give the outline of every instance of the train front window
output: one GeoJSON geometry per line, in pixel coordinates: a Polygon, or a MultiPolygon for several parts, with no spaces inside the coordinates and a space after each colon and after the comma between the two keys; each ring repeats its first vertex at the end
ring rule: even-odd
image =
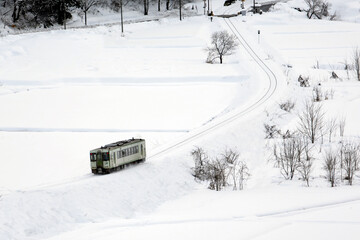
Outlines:
{"type": "Polygon", "coordinates": [[[109,159],[109,153],[103,153],[102,155],[103,161],[108,161],[109,159]]]}

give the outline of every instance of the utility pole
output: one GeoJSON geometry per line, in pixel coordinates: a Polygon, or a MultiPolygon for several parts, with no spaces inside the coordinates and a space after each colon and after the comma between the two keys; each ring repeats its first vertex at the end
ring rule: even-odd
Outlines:
{"type": "Polygon", "coordinates": [[[204,15],[206,15],[206,0],[204,0],[204,8],[203,6],[204,10],[204,15]]]}
{"type": "Polygon", "coordinates": [[[210,10],[210,0],[208,0],[208,8],[207,13],[209,16],[210,10]]]}
{"type": "Polygon", "coordinates": [[[180,21],[182,21],[182,13],[181,15],[182,2],[183,1],[179,0],[179,5],[180,17],[180,21]]]}
{"type": "Polygon", "coordinates": [[[63,9],[64,13],[63,17],[64,19],[63,20],[64,28],[66,31],[66,9],[65,0],[63,0],[63,9]]]}
{"type": "Polygon", "coordinates": [[[122,0],[120,0],[120,5],[121,19],[121,29],[122,35],[124,31],[123,30],[123,9],[122,0]]]}

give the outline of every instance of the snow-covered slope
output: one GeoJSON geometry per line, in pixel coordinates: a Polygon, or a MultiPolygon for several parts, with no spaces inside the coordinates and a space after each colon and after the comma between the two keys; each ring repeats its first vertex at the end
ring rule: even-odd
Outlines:
{"type": "MultiPolygon", "coordinates": [[[[335,89],[334,99],[323,103],[329,115],[347,115],[346,138],[359,139],[360,84],[338,67],[356,45],[360,45],[358,23],[310,20],[292,8],[296,1],[278,5],[271,13],[230,19],[235,27],[264,63],[273,70],[279,81],[274,97],[250,111],[242,112],[267,91],[269,82],[254,59],[250,57],[242,45],[236,54],[225,58],[225,64],[205,64],[206,53],[203,49],[209,44],[211,32],[223,29],[230,30],[223,19],[202,17],[185,18],[182,22],[172,18],[154,22],[126,25],[125,37],[121,37],[120,26],[8,36],[0,39],[0,146],[1,153],[0,198],[0,239],[166,239],[288,239],[290,232],[294,239],[339,239],[346,231],[348,239],[358,239],[360,187],[358,175],[354,185],[329,188],[320,164],[321,152],[309,188],[299,180],[285,181],[269,160],[268,140],[264,139],[263,123],[270,121],[285,130],[294,126],[297,120],[296,112],[288,114],[279,110],[277,103],[290,97],[297,101],[296,111],[301,111],[301,101],[311,95],[311,89],[299,88],[297,81],[298,74],[309,75],[314,85],[320,82],[325,89],[335,89]],[[191,175],[192,160],[189,151],[195,146],[201,146],[213,157],[227,148],[237,149],[247,163],[252,174],[245,191],[214,192],[206,189],[207,185],[196,183],[191,175]],[[101,145],[130,137],[141,137],[147,139],[149,160],[145,162],[106,176],[95,176],[90,173],[88,151],[101,145]],[[231,122],[214,129],[210,127],[238,113],[243,113],[231,122]],[[334,81],[329,75],[334,69],[343,79],[334,81]],[[180,146],[156,155],[179,142],[183,142],[180,146]],[[198,133],[209,128],[213,130],[192,139],[198,133]],[[310,68],[319,61],[320,69],[310,68]],[[260,44],[257,33],[261,29],[260,44]]],[[[240,3],[228,7],[223,7],[223,1],[212,0],[212,8],[220,11],[237,12],[240,3]]]]}

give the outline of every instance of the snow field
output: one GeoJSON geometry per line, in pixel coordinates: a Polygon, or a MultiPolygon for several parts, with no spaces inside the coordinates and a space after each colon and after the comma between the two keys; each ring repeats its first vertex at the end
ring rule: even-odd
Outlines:
{"type": "MultiPolygon", "coordinates": [[[[182,133],[198,127],[231,110],[257,90],[257,86],[249,82],[249,71],[235,63],[213,68],[204,63],[204,54],[209,28],[205,25],[199,28],[188,21],[181,25],[174,20],[165,20],[159,23],[146,23],[129,25],[129,32],[125,38],[121,38],[117,27],[76,30],[10,36],[0,43],[3,49],[22,49],[22,53],[15,55],[1,52],[4,59],[0,70],[4,85],[1,89],[1,118],[0,123],[2,144],[9,174],[2,174],[1,189],[15,189],[43,184],[80,176],[89,171],[88,160],[88,150],[123,138],[140,137],[148,137],[148,151],[165,142],[158,132],[164,132],[166,141],[182,133]],[[99,132],[103,132],[110,137],[102,138],[99,132]],[[177,31],[169,31],[169,23],[173,27],[177,31]],[[27,159],[38,159],[34,163],[27,159]],[[97,136],[95,142],[90,136],[97,136]],[[44,164],[48,166],[44,172],[44,164]],[[19,149],[19,145],[25,146],[19,149]]],[[[201,23],[201,19],[195,17],[194,21],[201,23]]]]}
{"type": "Polygon", "coordinates": [[[172,140],[187,131],[213,120],[247,102],[247,97],[259,93],[258,84],[249,82],[249,70],[238,64],[239,60],[235,57],[228,58],[229,64],[210,66],[204,63],[204,48],[207,43],[209,29],[202,19],[196,19],[204,28],[199,28],[190,21],[174,31],[168,26],[172,22],[149,23],[132,26],[144,30],[144,35],[138,36],[134,34],[121,44],[117,42],[120,29],[115,29],[103,38],[105,28],[76,31],[54,31],[50,33],[30,34],[11,36],[1,43],[4,50],[7,44],[23,50],[18,54],[3,54],[2,81],[5,85],[1,88],[2,96],[1,145],[7,172],[1,175],[1,239],[35,239],[49,237],[75,228],[81,223],[96,222],[111,218],[129,218],[149,212],[163,202],[188,192],[194,185],[189,169],[189,157],[184,158],[180,148],[180,162],[168,155],[108,176],[94,176],[90,174],[88,151],[106,143],[132,137],[142,137],[147,139],[149,156],[156,147],[172,140]],[[129,105],[124,109],[132,115],[125,119],[118,106],[123,102],[129,105]],[[60,46],[50,51],[48,44],[53,40],[60,46]],[[168,43],[167,48],[161,48],[155,39],[168,43]],[[68,54],[72,56],[70,62],[63,60],[68,54]],[[143,112],[132,110],[143,107],[143,112]],[[173,65],[175,57],[179,63],[173,65]],[[107,115],[114,118],[100,118],[107,115]],[[120,56],[128,56],[127,61],[120,56]],[[16,61],[21,63],[15,68],[16,61]],[[194,41],[186,40],[193,37],[194,41]],[[199,109],[194,108],[198,103],[199,109]],[[85,40],[88,44],[82,45],[85,40]],[[144,186],[138,191],[139,186],[144,186]]]}
{"type": "MultiPolygon", "coordinates": [[[[353,139],[358,137],[359,84],[351,79],[341,81],[329,79],[329,69],[309,69],[319,55],[334,65],[345,56],[320,51],[308,58],[303,58],[302,50],[312,53],[309,35],[326,25],[349,29],[349,39],[358,35],[352,23],[310,22],[287,7],[277,12],[234,19],[236,26],[266,63],[275,67],[281,86],[275,96],[265,105],[235,121],[214,130],[174,150],[151,158],[147,162],[107,176],[94,176],[89,173],[87,150],[103,144],[132,136],[146,138],[150,156],[160,149],[247,107],[264,91],[266,81],[253,62],[240,51],[234,56],[225,58],[225,66],[204,64],[206,53],[202,50],[208,41],[211,31],[221,30],[224,25],[221,19],[211,22],[202,18],[187,19],[181,23],[171,19],[153,23],[131,25],[124,38],[119,38],[119,29],[102,27],[90,30],[53,31],[54,39],[69,39],[65,46],[61,46],[51,54],[57,62],[48,61],[40,46],[32,48],[29,38],[46,44],[47,34],[30,34],[7,38],[0,42],[0,48],[5,49],[16,37],[18,46],[6,54],[2,54],[1,83],[1,98],[13,107],[2,104],[1,111],[10,115],[1,125],[6,132],[0,132],[1,149],[4,157],[14,159],[5,165],[10,167],[1,181],[11,179],[3,185],[0,201],[0,239],[142,239],[146,238],[167,239],[281,239],[338,239],[344,237],[354,240],[358,238],[360,192],[358,178],[354,186],[328,187],[319,163],[308,189],[301,180],[285,181],[268,160],[269,146],[264,137],[263,123],[270,120],[285,129],[296,126],[296,112],[301,110],[301,101],[311,95],[311,89],[298,88],[297,74],[310,74],[315,84],[320,80],[324,89],[335,89],[334,99],[323,102],[328,115],[341,113],[347,116],[346,136],[353,139]],[[193,162],[189,153],[194,146],[204,147],[211,157],[216,157],[226,148],[236,149],[247,162],[252,175],[244,191],[213,192],[206,189],[207,185],[195,183],[190,173],[193,162]],[[90,104],[111,113],[125,97],[139,91],[147,97],[129,105],[128,112],[140,103],[145,102],[148,120],[144,123],[134,110],[131,122],[114,113],[115,120],[108,120],[105,127],[98,115],[90,121],[92,114],[90,104]],[[291,115],[280,111],[275,102],[292,97],[297,103],[295,111],[291,115]],[[294,24],[301,29],[310,28],[305,32],[292,32],[285,23],[294,24]],[[31,120],[25,112],[28,107],[42,116],[31,120]],[[27,142],[32,142],[22,150],[21,158],[12,154],[27,142]],[[284,69],[285,76],[281,77],[280,66],[292,63],[293,69],[284,69]],[[128,132],[118,125],[136,128],[143,131],[128,132]],[[256,32],[260,28],[263,36],[258,47],[256,32]],[[158,108],[158,115],[149,114],[154,106],[166,103],[158,108]],[[60,53],[65,52],[74,58],[68,63],[60,53]],[[92,98],[96,86],[101,94],[96,101],[92,98]],[[51,107],[59,101],[65,101],[66,105],[59,104],[56,112],[51,107]],[[106,93],[120,91],[124,94],[111,97],[106,93]],[[14,68],[8,61],[14,63],[18,61],[25,64],[14,68]],[[65,72],[55,66],[64,62],[65,72]],[[200,112],[201,104],[205,104],[206,112],[200,112]],[[41,104],[43,112],[37,108],[32,104],[41,104]],[[53,164],[45,164],[54,155],[53,164]],[[41,145],[47,145],[46,153],[42,151],[41,145]],[[82,49],[84,38],[89,43],[82,49]],[[46,70],[36,66],[40,62],[46,70]],[[7,132],[25,130],[33,132],[7,132]],[[39,95],[47,101],[38,100],[39,95]],[[97,52],[95,57],[89,51],[97,52]],[[9,109],[19,109],[13,113],[9,109]],[[27,167],[19,170],[19,165],[27,167]]],[[[332,33],[317,34],[314,48],[319,49],[320,41],[329,44],[327,48],[336,49],[337,41],[327,42],[328,37],[340,39],[344,36],[332,33]]],[[[342,47],[350,49],[353,43],[347,40],[342,47]]],[[[224,2],[216,1],[219,6],[224,2]]]]}

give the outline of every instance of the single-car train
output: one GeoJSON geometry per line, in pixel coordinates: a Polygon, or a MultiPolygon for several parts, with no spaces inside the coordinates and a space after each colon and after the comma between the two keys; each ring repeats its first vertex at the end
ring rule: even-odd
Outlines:
{"type": "Polygon", "coordinates": [[[92,173],[96,174],[109,173],[122,168],[126,165],[132,163],[145,161],[146,155],[146,148],[144,139],[133,139],[119,141],[114,143],[108,144],[99,148],[94,149],[90,151],[90,157],[91,167],[92,173]]]}

